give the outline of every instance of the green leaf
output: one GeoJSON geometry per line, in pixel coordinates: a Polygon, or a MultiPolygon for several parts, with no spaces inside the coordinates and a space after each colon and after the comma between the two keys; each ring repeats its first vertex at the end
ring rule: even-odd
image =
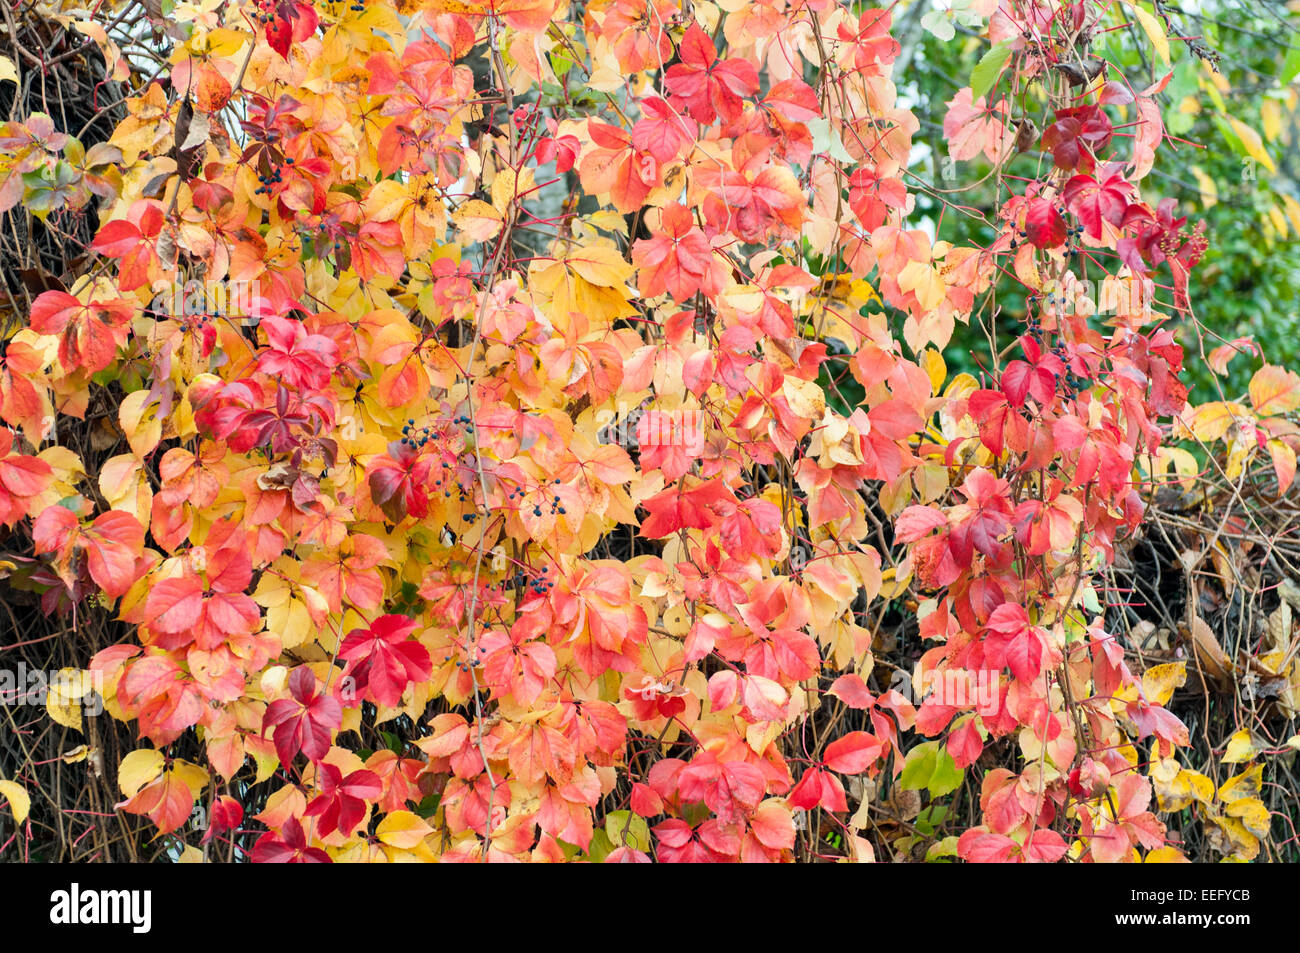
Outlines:
{"type": "Polygon", "coordinates": [[[604,831],[613,848],[623,846],[646,852],[650,850],[650,834],[648,824],[645,818],[626,810],[610,812],[606,817],[604,831]]]}
{"type": "MultiPolygon", "coordinates": [[[[614,849],[614,845],[605,830],[596,830],[593,834],[587,853],[588,859],[594,863],[603,863],[605,859],[614,849]]],[[[561,841],[561,845],[565,844],[561,841]]]]}
{"type": "Polygon", "coordinates": [[[927,851],[925,863],[945,863],[950,862],[947,858],[956,857],[958,840],[957,836],[949,836],[931,846],[927,851]]]}
{"type": "MultiPolygon", "coordinates": [[[[563,840],[557,837],[556,842],[565,858],[566,863],[583,854],[582,849],[577,845],[563,840]]],[[[591,846],[594,850],[597,846],[594,836],[591,846]]]]}
{"type": "Polygon", "coordinates": [[[923,29],[930,33],[943,43],[955,38],[955,28],[950,18],[944,10],[933,10],[923,15],[920,22],[923,29]]]}
{"type": "Polygon", "coordinates": [[[1240,139],[1235,132],[1222,117],[1216,115],[1213,118],[1214,123],[1219,129],[1229,147],[1237,154],[1241,156],[1245,156],[1246,152],[1245,148],[1240,139]]]}
{"type": "Polygon", "coordinates": [[[1103,613],[1103,609],[1100,603],[1095,589],[1090,585],[1082,590],[1082,604],[1092,615],[1099,615],[1103,613]]]}
{"type": "Polygon", "coordinates": [[[76,166],[80,166],[84,163],[85,155],[85,149],[82,143],[75,137],[70,136],[64,146],[64,154],[66,158],[76,166]]]}
{"type": "Polygon", "coordinates": [[[1010,44],[1005,42],[994,46],[983,55],[972,71],[970,79],[972,101],[986,95],[994,86],[1012,52],[1010,44]]]}
{"type": "Polygon", "coordinates": [[[433,816],[437,811],[440,804],[441,794],[430,794],[421,800],[414,813],[423,818],[427,819],[433,816]]]}
{"type": "Polygon", "coordinates": [[[943,823],[949,812],[947,805],[933,804],[919,813],[915,819],[914,824],[919,831],[928,836],[933,834],[943,823]]]}
{"type": "Polygon", "coordinates": [[[1279,79],[1282,85],[1286,85],[1292,82],[1300,72],[1300,45],[1290,47],[1288,54],[1281,68],[1279,79]]]}
{"type": "Polygon", "coordinates": [[[960,786],[964,777],[964,771],[958,769],[953,758],[944,746],[937,749],[935,767],[927,785],[932,797],[939,797],[950,793],[960,786]]]}
{"type": "Polygon", "coordinates": [[[916,746],[907,753],[899,782],[902,790],[922,790],[928,787],[935,772],[938,754],[938,742],[930,741],[916,746]]]}
{"type": "Polygon", "coordinates": [[[550,60],[553,71],[557,77],[563,78],[573,66],[573,61],[569,57],[553,53],[550,53],[550,60]]]}
{"type": "Polygon", "coordinates": [[[810,119],[806,124],[813,139],[813,153],[823,153],[841,163],[851,164],[855,161],[845,148],[837,131],[832,129],[829,120],[825,118],[810,119]]]}

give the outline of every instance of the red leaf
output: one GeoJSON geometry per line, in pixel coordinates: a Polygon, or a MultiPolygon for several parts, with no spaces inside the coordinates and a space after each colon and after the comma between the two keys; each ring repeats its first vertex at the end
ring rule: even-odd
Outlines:
{"type": "Polygon", "coordinates": [[[133,514],[120,511],[110,511],[99,516],[84,534],[88,570],[92,578],[106,594],[113,598],[123,596],[136,580],[136,557],[142,553],[144,544],[144,531],[133,514]]]}
{"type": "Polygon", "coordinates": [[[984,743],[981,737],[975,716],[969,716],[948,736],[947,747],[958,769],[963,769],[974,763],[983,751],[984,743]]]}
{"type": "Polygon", "coordinates": [[[948,520],[947,515],[933,507],[914,505],[906,508],[895,521],[895,537],[901,542],[910,543],[922,538],[937,528],[947,526],[948,520]]]}
{"type": "Polygon", "coordinates": [[[1068,848],[1065,842],[1057,832],[1046,829],[1035,829],[1030,833],[1022,850],[1023,857],[1027,862],[1036,863],[1054,863],[1060,860],[1067,852],[1068,848]]]}
{"type": "Polygon", "coordinates": [[[323,849],[307,847],[305,834],[299,821],[291,816],[285,823],[279,837],[271,831],[263,835],[254,846],[251,857],[253,863],[332,863],[332,859],[323,849]]]}
{"type": "Polygon", "coordinates": [[[772,109],[790,122],[805,122],[821,115],[821,108],[815,91],[800,79],[790,78],[781,81],[772,86],[763,101],[764,105],[772,109]]]}
{"type": "Polygon", "coordinates": [[[304,816],[319,818],[316,834],[323,838],[336,831],[346,837],[352,834],[365,817],[369,802],[377,801],[382,796],[383,786],[378,776],[370,770],[359,769],[344,777],[338,767],[327,762],[321,762],[317,767],[316,783],[322,793],[307,806],[304,816]]]}
{"type": "Polygon", "coordinates": [[[642,117],[634,125],[631,132],[631,142],[636,150],[648,153],[661,163],[669,162],[677,157],[682,147],[693,140],[698,129],[692,120],[682,117],[665,101],[657,97],[650,97],[641,101],[640,106],[642,117]]]}
{"type": "Polygon", "coordinates": [[[1096,104],[1057,110],[1055,122],[1043,133],[1042,144],[1044,149],[1051,150],[1056,166],[1069,172],[1076,169],[1085,173],[1092,171],[1097,156],[1110,142],[1113,132],[1112,124],[1104,112],[1096,104]]]}
{"type": "Polygon", "coordinates": [[[663,538],[683,529],[705,529],[721,521],[714,508],[725,500],[735,504],[734,496],[720,480],[709,480],[686,491],[681,484],[672,486],[658,494],[645,500],[642,504],[651,514],[641,523],[641,535],[649,539],[663,538]]]}
{"type": "Polygon", "coordinates": [[[1090,236],[1099,239],[1103,236],[1102,221],[1107,222],[1116,227],[1121,226],[1133,187],[1120,174],[1112,174],[1101,183],[1089,175],[1073,176],[1064,186],[1062,195],[1067,207],[1077,216],[1090,236]]]}
{"type": "Polygon", "coordinates": [[[851,708],[856,709],[868,709],[874,706],[876,699],[867,688],[861,677],[853,673],[838,677],[827,692],[838,698],[851,708]]]}
{"type": "Polygon", "coordinates": [[[390,708],[398,705],[407,684],[426,680],[432,672],[431,660],[427,649],[417,641],[407,639],[418,627],[418,623],[405,615],[383,615],[365,629],[355,629],[348,633],[339,649],[338,658],[349,662],[344,674],[355,678],[357,691],[368,691],[371,699],[390,708]]]}
{"type": "Polygon", "coordinates": [[[1025,221],[1025,227],[1028,241],[1036,247],[1042,249],[1059,246],[1064,243],[1067,233],[1066,223],[1051,200],[1039,198],[1030,201],[1025,221]]]}
{"type": "Polygon", "coordinates": [[[864,731],[853,731],[828,745],[825,752],[824,763],[833,770],[846,774],[858,774],[864,771],[881,756],[885,749],[884,745],[873,735],[864,731]]]}
{"type": "Polygon", "coordinates": [[[692,118],[708,126],[719,115],[728,122],[738,119],[743,109],[742,98],[755,94],[760,86],[757,71],[748,60],[739,59],[717,60],[716,47],[711,39],[698,24],[693,22],[679,45],[680,62],[672,65],[665,72],[664,83],[673,96],[682,100],[692,118]]]}
{"type": "Polygon", "coordinates": [[[750,827],[756,837],[763,846],[773,850],[790,850],[794,847],[796,832],[794,822],[789,810],[772,801],[767,801],[760,805],[749,818],[750,827]]]}
{"type": "Polygon", "coordinates": [[[338,700],[332,696],[317,692],[317,680],[308,667],[300,666],[290,675],[289,686],[292,698],[276,700],[268,706],[263,719],[263,733],[269,727],[274,728],[273,741],[282,764],[289,765],[300,749],[311,761],[317,761],[327,753],[331,744],[332,732],[340,726],[342,721],[342,709],[338,700]]]}
{"type": "Polygon", "coordinates": [[[1018,846],[1014,840],[1004,835],[990,832],[985,828],[970,828],[962,834],[958,842],[958,856],[969,863],[1011,863],[1018,846]]]}
{"type": "Polygon", "coordinates": [[[1132,92],[1126,84],[1112,80],[1106,82],[1101,91],[1098,102],[1103,105],[1125,105],[1134,101],[1134,97],[1132,92]]]}

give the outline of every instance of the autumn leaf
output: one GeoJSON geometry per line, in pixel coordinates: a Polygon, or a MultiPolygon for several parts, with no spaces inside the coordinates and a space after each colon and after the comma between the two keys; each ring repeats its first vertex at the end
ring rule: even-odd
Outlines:
{"type": "Polygon", "coordinates": [[[318,690],[316,678],[308,668],[300,666],[294,670],[289,679],[291,698],[277,700],[268,705],[263,722],[263,731],[270,727],[277,754],[283,764],[289,764],[300,750],[312,761],[317,761],[329,751],[333,732],[342,724],[342,710],[339,702],[335,697],[318,690]]]}
{"type": "Polygon", "coordinates": [[[1260,415],[1270,415],[1286,413],[1300,408],[1300,374],[1277,366],[1267,364],[1253,374],[1249,387],[1249,394],[1252,406],[1260,415]]]}

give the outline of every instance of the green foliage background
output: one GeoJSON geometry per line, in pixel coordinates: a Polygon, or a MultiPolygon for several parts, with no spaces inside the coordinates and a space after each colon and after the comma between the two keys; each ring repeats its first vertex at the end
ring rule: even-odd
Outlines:
{"type": "MultiPolygon", "coordinates": [[[[1165,14],[1184,36],[1194,37],[1210,59],[1199,58],[1185,42],[1171,41],[1173,76],[1160,98],[1167,133],[1186,141],[1163,145],[1161,166],[1143,183],[1143,198],[1152,203],[1167,195],[1176,198],[1189,226],[1205,218],[1210,247],[1192,276],[1191,293],[1196,319],[1178,319],[1179,335],[1188,353],[1187,381],[1195,401],[1239,396],[1263,360],[1292,366],[1300,355],[1300,209],[1288,216],[1282,197],[1300,198],[1300,2],[1285,4],[1254,0],[1190,0],[1182,5],[1160,2],[1154,12],[1165,14]],[[1198,355],[1224,342],[1253,335],[1264,357],[1235,357],[1225,378],[1217,378],[1198,355]],[[1231,117],[1260,132],[1276,172],[1251,157],[1227,119],[1231,117]],[[1262,114],[1272,108],[1282,120],[1271,137],[1262,114]]],[[[946,168],[942,126],[946,105],[990,46],[968,30],[966,43],[941,41],[921,27],[921,18],[947,0],[914,0],[895,9],[906,64],[895,77],[923,123],[919,140],[928,144],[928,155],[913,168],[940,189],[978,180],[991,170],[982,160],[946,168]]],[[[1092,49],[1140,90],[1169,71],[1150,59],[1150,44],[1135,23],[1098,38],[1092,49]]],[[[977,218],[944,211],[937,197],[918,190],[917,220],[942,221],[940,236],[956,242],[989,243],[995,234],[977,218]]],[[[988,352],[986,332],[975,317],[969,327],[960,327],[944,355],[951,369],[979,373],[970,352],[988,352]]],[[[1000,291],[997,336],[1003,346],[1023,327],[1024,301],[1000,291]]],[[[993,178],[979,187],[947,197],[992,219],[998,197],[993,178]]],[[[1042,160],[1033,148],[1006,164],[1006,174],[1035,176],[1042,160]]],[[[1021,103],[1031,115],[1037,103],[1021,103]]],[[[1167,284],[1167,272],[1155,278],[1167,284]]]]}

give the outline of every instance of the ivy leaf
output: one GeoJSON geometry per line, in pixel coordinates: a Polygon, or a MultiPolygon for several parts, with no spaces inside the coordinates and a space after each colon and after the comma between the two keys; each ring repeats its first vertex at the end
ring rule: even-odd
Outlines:
{"type": "Polygon", "coordinates": [[[831,120],[824,118],[816,118],[807,122],[807,126],[812,136],[814,153],[825,154],[839,162],[849,164],[853,162],[851,155],[846,150],[838,133],[831,128],[831,120]]]}
{"type": "Polygon", "coordinates": [[[958,768],[952,756],[946,748],[938,747],[936,742],[934,769],[926,785],[932,797],[941,797],[957,789],[961,784],[964,777],[964,772],[958,768]]]}
{"type": "Polygon", "coordinates": [[[9,803],[15,820],[18,824],[22,824],[26,819],[30,808],[30,798],[25,789],[13,781],[3,780],[0,784],[0,794],[3,794],[9,803]]]}
{"type": "Polygon", "coordinates": [[[899,782],[901,789],[919,791],[928,788],[935,773],[938,759],[938,742],[930,741],[916,746],[907,753],[899,782]]]}
{"type": "Polygon", "coordinates": [[[972,99],[978,99],[988,93],[993,87],[1012,53],[1010,42],[1003,42],[994,46],[983,55],[972,71],[970,81],[972,99]]]}
{"type": "Polygon", "coordinates": [[[289,686],[292,698],[276,700],[269,705],[264,716],[263,729],[274,728],[273,741],[282,764],[289,764],[300,749],[312,762],[321,759],[329,750],[332,732],[340,726],[342,721],[342,710],[338,699],[317,691],[317,679],[308,667],[300,665],[289,678],[289,686]]]}
{"type": "Polygon", "coordinates": [[[955,28],[951,18],[947,11],[939,10],[932,10],[923,15],[921,19],[921,27],[939,40],[945,42],[953,39],[955,35],[955,28]]]}

